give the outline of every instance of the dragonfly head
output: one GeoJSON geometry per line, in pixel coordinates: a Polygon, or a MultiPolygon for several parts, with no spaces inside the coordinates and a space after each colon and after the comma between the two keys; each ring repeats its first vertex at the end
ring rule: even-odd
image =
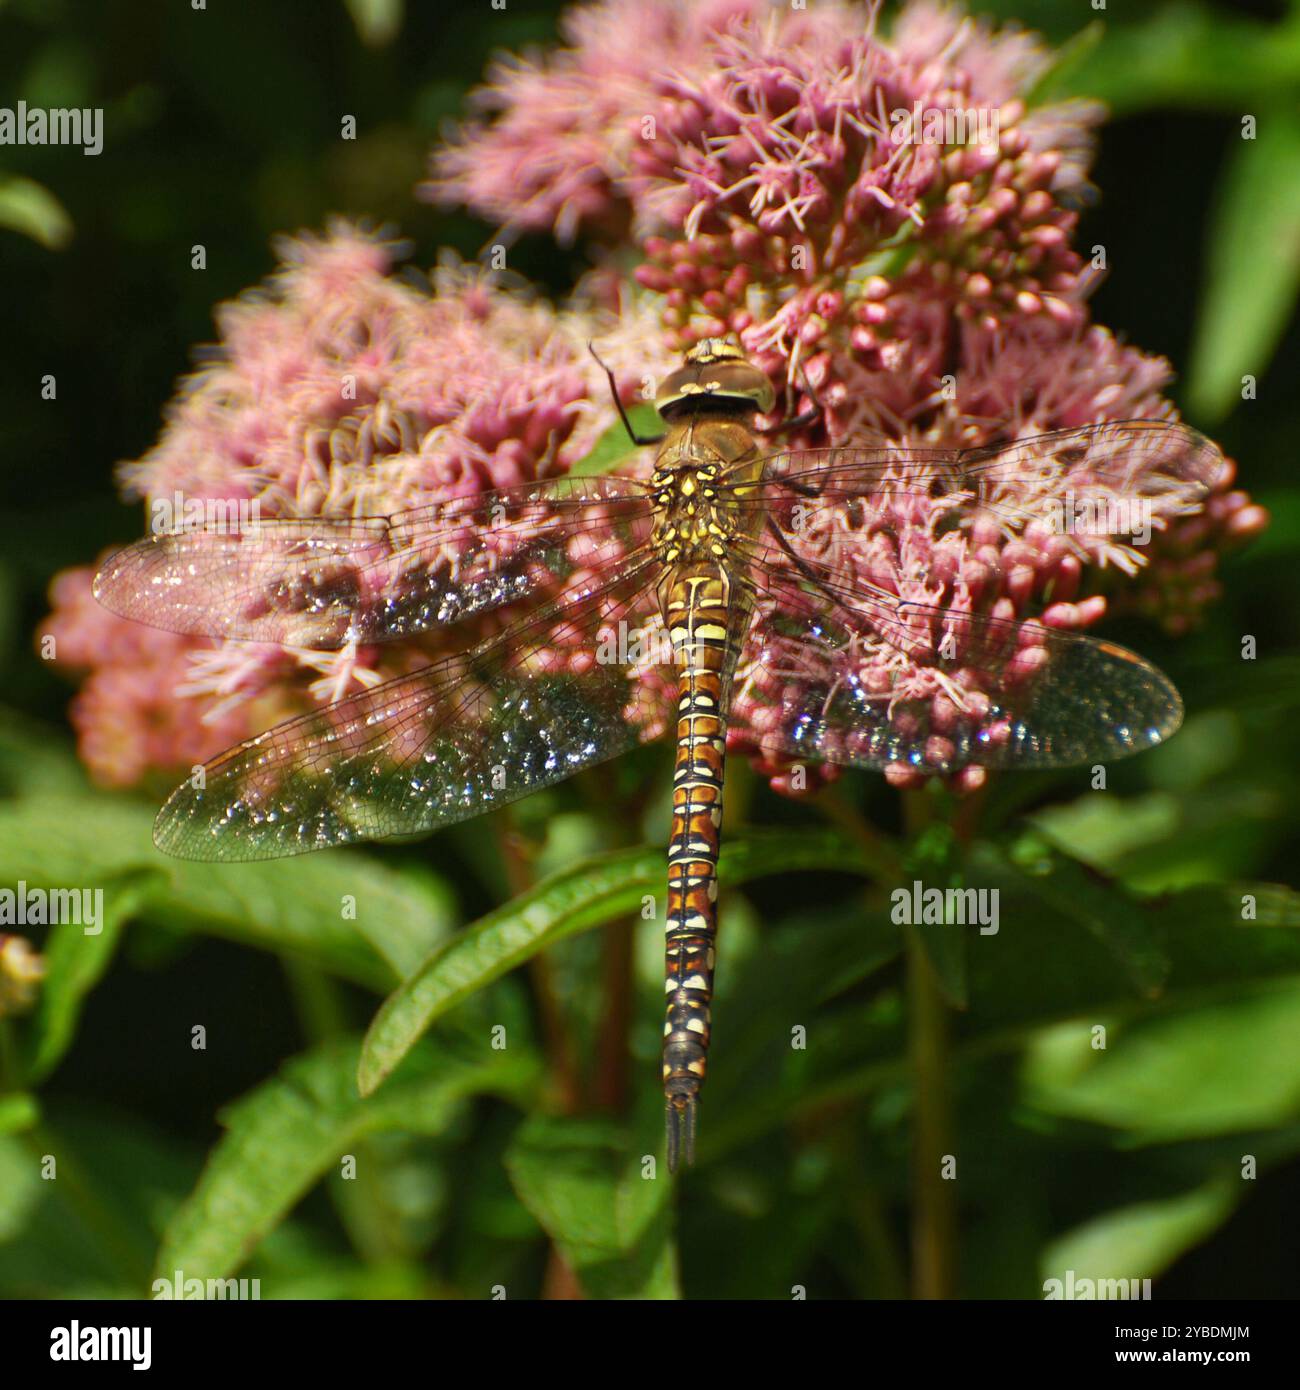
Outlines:
{"type": "Polygon", "coordinates": [[[722,339],[708,338],[696,344],[686,353],[683,366],[667,377],[656,395],[655,407],[666,420],[699,412],[770,413],[775,403],[774,391],[766,374],[748,360],[740,348],[722,339]]]}

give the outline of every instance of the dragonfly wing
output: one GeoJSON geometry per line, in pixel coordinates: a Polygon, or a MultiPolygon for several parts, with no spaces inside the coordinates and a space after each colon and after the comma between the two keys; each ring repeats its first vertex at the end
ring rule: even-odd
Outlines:
{"type": "Polygon", "coordinates": [[[656,563],[644,553],[613,575],[575,585],[559,599],[475,648],[282,724],[218,757],[174,792],[157,817],[154,842],[165,852],[192,860],[243,860],[274,858],[365,840],[414,834],[480,814],[624,751],[658,732],[654,700],[611,634],[653,619],[656,563]]]}
{"type": "Polygon", "coordinates": [[[1038,768],[1066,766],[1126,756],[1167,740],[1182,722],[1182,701],[1168,677],[1138,655],[1115,644],[1029,622],[1014,622],[915,603],[838,583],[827,568],[806,560],[796,571],[755,553],[750,567],[760,600],[745,649],[731,726],[767,753],[878,769],[899,766],[927,774],[948,775],[967,767],[1038,768]]]}
{"type": "Polygon", "coordinates": [[[967,517],[986,510],[1001,523],[1019,527],[1036,520],[1053,529],[1087,537],[1129,537],[1197,509],[1211,489],[1227,477],[1228,465],[1214,442],[1182,423],[1157,419],[1101,423],[1035,436],[1000,445],[961,450],[925,449],[885,441],[871,446],[784,451],[765,459],[763,489],[753,502],[799,526],[818,503],[872,516],[911,500],[932,506],[940,500],[967,517]]]}
{"type": "Polygon", "coordinates": [[[431,628],[461,621],[546,589],[598,559],[612,563],[637,546],[648,532],[651,505],[642,485],[618,477],[565,477],[458,498],[391,517],[272,519],[233,529],[221,525],[147,537],[110,557],[94,579],[98,601],[122,616],[176,632],[330,650],[352,643],[399,641],[431,628]]]}

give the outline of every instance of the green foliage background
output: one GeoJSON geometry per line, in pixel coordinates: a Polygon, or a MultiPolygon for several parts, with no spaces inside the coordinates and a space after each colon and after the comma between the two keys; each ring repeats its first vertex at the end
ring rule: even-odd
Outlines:
{"type": "MultiPolygon", "coordinates": [[[[1275,520],[1267,536],[1225,565],[1226,594],[1197,633],[1177,641],[1140,626],[1111,630],[1158,662],[1187,695],[1189,721],[1174,743],[1113,770],[1108,792],[1089,792],[1085,771],[1002,779],[968,852],[959,849],[942,798],[910,806],[864,775],[808,806],[779,802],[742,767],[732,767],[715,1059],[703,1108],[700,1167],[678,1185],[642,1177],[642,1154],[660,1151],[661,940],[637,910],[662,885],[668,766],[661,747],[423,844],[213,871],[156,856],[148,835],[157,787],[131,797],[93,792],[78,769],[63,713],[70,692],[33,651],[51,575],[142,529],[112,492],[111,464],[147,449],[192,346],[212,337],[210,309],[271,269],[270,237],[340,212],[394,220],[428,266],[442,244],[475,254],[487,229],[412,200],[427,149],[495,50],[554,38],[557,7],[272,1],[193,12],[144,0],[12,0],[0,6],[0,104],[105,105],[110,144],[97,160],[64,149],[0,149],[0,264],[6,330],[0,343],[0,885],[104,885],[110,920],[99,938],[55,928],[45,943],[51,973],[35,1014],[0,1024],[0,1291],[9,1296],[145,1295],[155,1274],[261,1277],[264,1297],[525,1296],[583,1290],[591,1296],[900,1296],[909,1289],[913,1096],[903,944],[886,896],[899,880],[1000,887],[1002,931],[966,940],[944,928],[925,943],[950,1004],[959,1291],[969,1297],[1037,1297],[1051,1275],[1155,1278],[1157,1297],[1294,1297],[1300,1289],[1292,1237],[1300,1185],[1300,911],[1294,894],[1300,742],[1300,501],[1295,486],[1300,341],[1293,311],[1300,255],[1300,10],[1281,4],[1109,3],[1105,28],[1077,40],[1056,84],[1112,103],[1080,245],[1105,244],[1112,274],[1093,302],[1098,319],[1191,373],[1175,393],[1190,420],[1220,439],[1275,520]],[[628,951],[635,984],[627,1029],[609,1015],[628,951]],[[341,112],[358,116],[358,142],[337,139],[341,112]],[[1259,921],[1240,922],[1242,892],[1258,895],[1259,921]],[[1241,374],[1258,374],[1258,400],[1238,401],[1241,374]],[[339,921],[341,895],[357,895],[359,922],[339,921]],[[1240,140],[1241,114],[1258,116],[1260,139],[1240,140]],[[189,269],[192,242],[208,247],[207,272],[189,269]],[[57,404],[38,398],[45,372],[59,379],[57,404]],[[58,1181],[41,1180],[40,1155],[58,1156],[58,1181]],[[789,1048],[791,1023],[807,1026],[807,1050],[789,1048]],[[339,1155],[356,1155],[356,1180],[339,1178],[339,1155]]],[[[512,267],[562,294],[583,264],[539,237],[512,252],[512,267]]],[[[1067,40],[1088,7],[1028,0],[982,7],[1067,40]]]]}

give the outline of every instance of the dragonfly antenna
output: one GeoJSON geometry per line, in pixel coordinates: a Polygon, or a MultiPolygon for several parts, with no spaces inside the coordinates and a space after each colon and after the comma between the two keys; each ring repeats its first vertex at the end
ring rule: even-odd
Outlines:
{"type": "Polygon", "coordinates": [[[612,371],[601,358],[594,347],[594,342],[589,340],[587,345],[590,353],[607,376],[612,398],[624,427],[630,439],[639,447],[644,447],[662,442],[663,435],[643,438],[637,435],[633,428],[620,399],[615,378],[612,371]]]}

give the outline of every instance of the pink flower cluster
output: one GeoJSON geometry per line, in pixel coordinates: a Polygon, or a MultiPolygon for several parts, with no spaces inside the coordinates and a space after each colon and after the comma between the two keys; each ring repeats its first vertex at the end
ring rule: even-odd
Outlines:
{"type": "Polygon", "coordinates": [[[634,229],[648,259],[637,279],[667,297],[666,321],[683,345],[705,335],[763,327],[746,340],[811,351],[837,324],[848,346],[871,348],[889,319],[886,295],[870,282],[870,262],[940,266],[945,295],[991,323],[1013,311],[1080,321],[1073,295],[1080,260],[1067,246],[1072,219],[1057,195],[1077,192],[1095,108],[1075,105],[1026,113],[1021,96],[1048,64],[1048,54],[1025,34],[993,34],[945,8],[916,4],[903,11],[888,45],[875,34],[877,8],[825,2],[803,11],[753,0],[611,0],[574,10],[565,26],[570,45],[548,61],[499,65],[477,101],[496,121],[473,124],[437,156],[428,196],[462,203],[510,228],[552,228],[561,239],[634,229]],[[984,143],[945,144],[933,135],[933,120],[959,114],[984,143]]]}
{"type": "MultiPolygon", "coordinates": [[[[1028,97],[1053,56],[1033,35],[972,20],[954,6],[920,0],[903,6],[885,38],[878,4],[819,3],[805,11],[748,0],[698,5],[682,0],[605,0],[570,12],[564,48],[547,58],[499,66],[477,99],[482,115],[436,156],[429,197],[460,203],[511,228],[550,229],[563,241],[583,235],[598,248],[634,235],[643,257],[635,278],[658,302],[665,339],[680,348],[705,336],[735,333],[776,385],[781,414],[821,407],[820,421],[796,444],[857,444],[885,440],[921,447],[967,448],[1105,420],[1171,417],[1168,364],[1124,345],[1090,320],[1087,299],[1098,278],[1071,245],[1100,107],[1082,102],[1029,106],[1028,97]]],[[[1231,466],[1218,471],[1208,505],[1195,516],[1166,515],[1143,552],[1115,544],[1081,546],[1033,529],[1007,529],[977,562],[971,537],[938,535],[942,507],[877,537],[873,580],[897,595],[968,608],[973,590],[959,578],[973,566],[988,610],[1081,630],[1106,613],[1105,589],[1173,628],[1185,627],[1216,592],[1217,551],[1262,529],[1268,518],[1244,493],[1230,491],[1231,466]]],[[[744,716],[761,725],[761,680],[740,695],[744,716]]],[[[1024,509],[1039,500],[1031,482],[1003,499],[1024,509]]],[[[779,758],[760,763],[785,788],[779,758]]]]}
{"type": "MultiPolygon", "coordinates": [[[[587,351],[587,340],[605,324],[580,310],[557,313],[521,290],[495,285],[492,276],[448,263],[434,273],[433,294],[390,274],[397,247],[341,222],[326,235],[284,241],[281,268],[267,285],[217,309],[220,343],[182,385],[156,447],[119,471],[127,495],[155,505],[175,497],[256,503],[262,518],[383,515],[563,473],[586,453],[614,417],[604,380],[587,351]]],[[[45,625],[64,667],[87,675],[71,709],[83,759],[99,781],[117,786],[136,783],[152,770],[185,768],[280,719],[426,663],[430,651],[403,643],[326,652],[174,635],[115,616],[93,601],[90,567],[61,574],[52,588],[53,613],[45,625]]],[[[601,338],[621,377],[631,355],[619,333],[601,338]]]]}

